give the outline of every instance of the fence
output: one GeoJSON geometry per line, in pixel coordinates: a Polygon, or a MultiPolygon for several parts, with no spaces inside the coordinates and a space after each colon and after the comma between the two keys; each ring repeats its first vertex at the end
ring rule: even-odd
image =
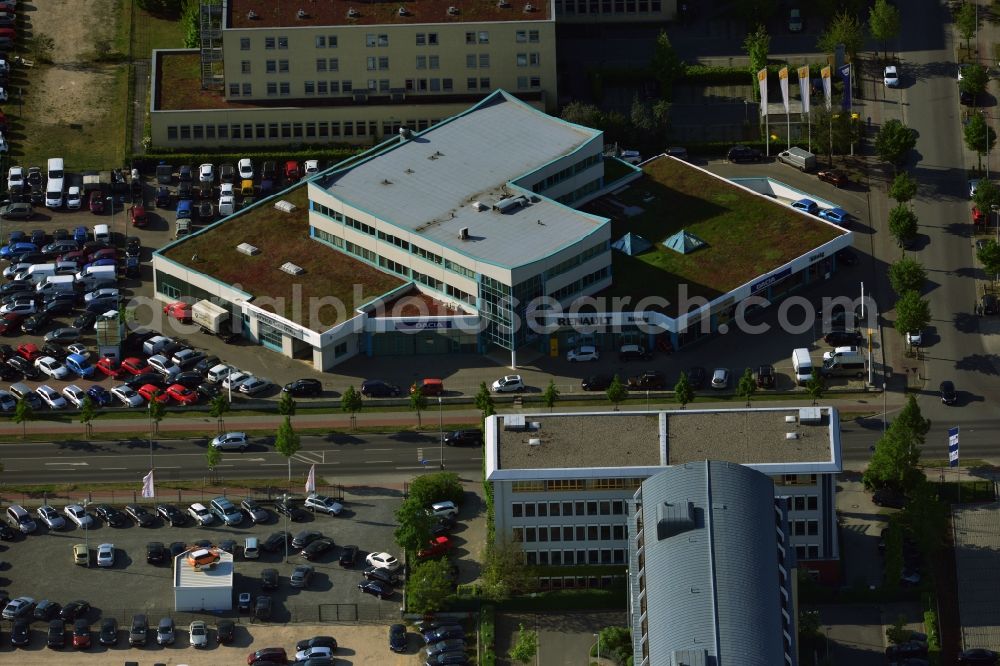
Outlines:
{"type": "MultiPolygon", "coordinates": [[[[221,496],[229,498],[235,502],[249,498],[264,503],[275,502],[287,494],[291,497],[300,496],[300,492],[289,492],[288,488],[280,487],[248,488],[237,485],[229,486],[220,483],[220,478],[205,480],[200,488],[173,489],[159,486],[157,496],[150,498],[142,498],[139,486],[133,489],[123,490],[78,491],[25,493],[6,490],[0,484],[0,503],[30,505],[74,503],[91,505],[105,503],[114,505],[131,502],[150,503],[176,503],[182,505],[188,505],[196,502],[205,503],[216,497],[221,496]]],[[[342,501],[344,496],[344,486],[340,484],[325,486],[317,486],[317,493],[342,501]]]]}

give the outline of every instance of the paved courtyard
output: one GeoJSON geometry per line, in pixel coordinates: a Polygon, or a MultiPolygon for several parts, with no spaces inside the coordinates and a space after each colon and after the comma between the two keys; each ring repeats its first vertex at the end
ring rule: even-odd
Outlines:
{"type": "Polygon", "coordinates": [[[997,603],[995,585],[984,584],[984,581],[996,581],[1000,571],[1000,504],[957,506],[953,508],[953,519],[955,546],[956,574],[958,582],[959,610],[963,644],[964,648],[979,647],[1000,650],[1000,607],[997,603]]]}

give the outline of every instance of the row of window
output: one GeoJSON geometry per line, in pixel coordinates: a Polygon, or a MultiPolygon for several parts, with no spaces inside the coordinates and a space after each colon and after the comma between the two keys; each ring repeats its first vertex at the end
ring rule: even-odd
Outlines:
{"type": "Polygon", "coordinates": [[[539,182],[532,186],[533,192],[542,192],[549,189],[554,186],[577,175],[598,164],[603,160],[603,156],[598,153],[589,156],[578,162],[567,167],[539,182]]]}
{"type": "Polygon", "coordinates": [[[818,520],[795,520],[789,521],[794,536],[814,536],[818,535],[818,520]]]}
{"type": "MultiPolygon", "coordinates": [[[[557,492],[595,490],[634,490],[640,487],[644,479],[637,477],[630,478],[593,478],[511,481],[511,492],[557,492]]],[[[485,287],[487,278],[484,277],[483,283],[485,287]]]]}
{"type": "Polygon", "coordinates": [[[601,14],[659,13],[663,10],[661,0],[555,0],[556,15],[590,14],[594,15],[601,14]]]}
{"type": "Polygon", "coordinates": [[[574,516],[623,515],[625,511],[626,500],[575,500],[577,501],[527,502],[516,502],[511,504],[512,516],[516,518],[525,517],[574,516]]]}
{"type": "Polygon", "coordinates": [[[568,206],[572,206],[577,201],[599,190],[603,187],[603,176],[590,181],[570,192],[563,194],[556,198],[558,202],[568,206]]]}
{"type": "Polygon", "coordinates": [[[554,566],[571,565],[626,564],[626,549],[619,548],[617,549],[594,549],[537,551],[527,550],[523,552],[525,564],[543,566],[550,565],[554,566]]]}
{"type": "MultiPolygon", "coordinates": [[[[384,33],[365,33],[365,46],[371,48],[383,48],[389,46],[389,35],[384,33]]],[[[269,50],[287,50],[289,46],[289,38],[285,36],[270,36],[264,38],[264,49],[269,50]]],[[[317,48],[337,48],[339,43],[338,35],[315,35],[313,45],[317,48]]],[[[515,43],[538,43],[540,39],[539,30],[518,30],[515,34],[515,43]]],[[[465,32],[465,44],[490,44],[489,31],[465,32]]],[[[440,44],[438,33],[416,33],[415,42],[417,46],[436,46],[440,44]]],[[[241,37],[240,42],[240,49],[244,51],[251,51],[251,37],[241,37]]]]}
{"type": "Polygon", "coordinates": [[[561,301],[577,293],[585,290],[595,284],[608,278],[609,274],[609,267],[604,267],[577,280],[553,292],[550,296],[559,301],[561,301]]]}
{"type": "MultiPolygon", "coordinates": [[[[392,92],[390,79],[367,79],[364,88],[355,88],[352,80],[310,81],[303,81],[303,96],[350,95],[359,89],[369,92],[388,93],[392,92]]],[[[435,92],[454,93],[454,81],[450,78],[405,79],[405,92],[435,92]]],[[[253,97],[253,88],[250,82],[230,83],[228,87],[230,98],[241,97],[253,97]]],[[[482,91],[487,92],[492,89],[490,77],[468,77],[465,88],[469,91],[482,91]]],[[[291,95],[290,82],[267,82],[265,90],[268,97],[291,95]]],[[[541,88],[541,80],[539,76],[517,76],[515,87],[519,90],[536,90],[541,88]]]]}
{"type": "MultiPolygon", "coordinates": [[[[189,125],[167,126],[167,141],[185,140],[276,139],[298,139],[335,140],[341,137],[366,136],[377,136],[379,127],[376,121],[309,121],[301,122],[189,125]]],[[[412,128],[422,130],[439,121],[435,120],[410,121],[405,125],[412,128]]],[[[393,127],[398,129],[399,123],[386,121],[382,123],[383,136],[394,132],[393,127]]]]}
{"type": "Polygon", "coordinates": [[[603,253],[608,250],[608,241],[603,241],[595,245],[547,270],[545,274],[547,280],[568,271],[584,263],[590,259],[603,253]]]}
{"type": "Polygon", "coordinates": [[[538,526],[532,527],[520,526],[512,528],[512,539],[518,543],[523,543],[571,541],[621,541],[626,539],[625,525],[621,524],[615,525],[607,524],[602,525],[546,526],[538,526]]]}
{"type": "Polygon", "coordinates": [[[796,545],[795,548],[796,555],[799,560],[812,559],[817,559],[820,557],[819,552],[819,545],[796,545]]]}
{"type": "Polygon", "coordinates": [[[818,497],[815,495],[800,495],[791,497],[792,505],[790,508],[795,511],[814,511],[818,510],[818,497]]]}

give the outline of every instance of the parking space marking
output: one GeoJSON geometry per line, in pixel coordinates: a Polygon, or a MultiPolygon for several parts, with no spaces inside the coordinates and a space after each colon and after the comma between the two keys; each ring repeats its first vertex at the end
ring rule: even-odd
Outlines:
{"type": "Polygon", "coordinates": [[[383,464],[390,463],[393,461],[389,460],[368,460],[363,462],[365,462],[365,464],[383,464]]]}
{"type": "Polygon", "coordinates": [[[100,468],[101,471],[107,471],[124,470],[128,468],[123,467],[112,467],[110,468],[100,468]]]}
{"type": "Polygon", "coordinates": [[[63,465],[82,466],[86,466],[90,464],[86,462],[46,462],[45,465],[63,465]]]}

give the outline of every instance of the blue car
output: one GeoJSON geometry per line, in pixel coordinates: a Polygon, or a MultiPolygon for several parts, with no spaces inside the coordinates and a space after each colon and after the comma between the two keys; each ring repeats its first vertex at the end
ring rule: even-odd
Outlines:
{"type": "Polygon", "coordinates": [[[109,391],[100,386],[96,385],[87,390],[87,394],[96,405],[102,407],[112,405],[112,397],[109,391]]]}
{"type": "Polygon", "coordinates": [[[37,252],[39,247],[29,242],[19,241],[0,248],[0,258],[7,259],[11,257],[30,252],[37,252]]]}
{"type": "Polygon", "coordinates": [[[8,241],[10,245],[21,241],[25,238],[26,234],[23,230],[14,230],[10,232],[8,241]]]}
{"type": "Polygon", "coordinates": [[[79,226],[74,228],[73,235],[73,240],[77,242],[79,246],[87,242],[89,235],[87,227],[83,226],[79,226]]]}
{"type": "Polygon", "coordinates": [[[65,360],[65,366],[72,372],[84,378],[89,378],[93,376],[94,372],[94,368],[85,357],[79,354],[69,354],[65,360]]]}
{"type": "Polygon", "coordinates": [[[791,204],[793,208],[815,215],[819,212],[819,207],[817,203],[809,199],[805,198],[794,202],[791,204]]]}
{"type": "Polygon", "coordinates": [[[836,208],[824,209],[819,212],[819,217],[838,225],[846,227],[850,216],[846,211],[838,207],[834,207],[836,208]]]}

